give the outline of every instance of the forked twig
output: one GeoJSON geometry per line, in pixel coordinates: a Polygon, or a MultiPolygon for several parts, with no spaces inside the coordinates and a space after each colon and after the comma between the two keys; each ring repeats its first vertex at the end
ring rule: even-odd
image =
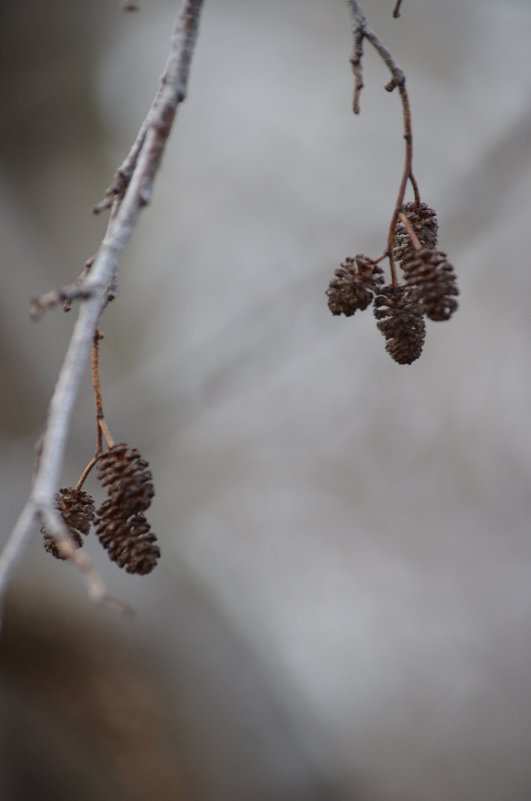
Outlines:
{"type": "MultiPolygon", "coordinates": [[[[108,300],[108,289],[114,284],[119,259],[136,225],[140,211],[149,201],[155,176],[158,170],[178,105],[185,99],[192,56],[197,36],[203,0],[184,0],[171,39],[170,52],[158,92],[134,145],[122,168],[125,185],[123,194],[113,197],[111,218],[104,238],[88,273],[79,288],[85,295],[50,404],[46,429],[42,439],[42,447],[31,493],[0,555],[0,597],[5,590],[14,567],[26,547],[37,523],[42,519],[53,532],[58,530],[58,514],[54,508],[54,496],[59,483],[73,408],[101,314],[108,300]]],[[[115,599],[109,597],[84,556],[70,556],[81,571],[91,595],[100,601],[115,603],[115,599]]]]}
{"type": "MultiPolygon", "coordinates": [[[[393,245],[397,220],[403,203],[408,180],[410,180],[414,189],[416,202],[420,202],[418,187],[412,172],[413,142],[410,105],[406,87],[406,76],[394,57],[366,20],[358,0],[346,0],[351,15],[353,35],[353,52],[351,58],[351,62],[355,79],[353,103],[353,111],[357,114],[360,109],[359,102],[363,81],[362,71],[363,39],[367,39],[371,43],[391,72],[391,79],[385,87],[390,92],[397,88],[401,98],[403,113],[403,135],[406,143],[404,165],[394,211],[390,222],[387,245],[392,281],[393,285],[397,285],[397,274],[393,251],[393,245]]],[[[395,5],[394,16],[399,16],[400,1],[395,5]]]]}

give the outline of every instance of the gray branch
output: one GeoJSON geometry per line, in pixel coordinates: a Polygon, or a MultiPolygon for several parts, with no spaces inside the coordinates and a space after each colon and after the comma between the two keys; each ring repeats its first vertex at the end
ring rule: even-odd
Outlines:
{"type": "MultiPolygon", "coordinates": [[[[55,520],[54,499],[60,479],[72,414],[82,377],[89,357],[92,340],[107,299],[108,288],[114,284],[119,259],[136,225],[141,208],[149,202],[153,185],[178,106],[186,96],[191,60],[197,36],[203,0],[184,0],[171,39],[170,52],[157,94],[125,163],[127,168],[126,187],[122,198],[116,198],[107,231],[89,272],[81,287],[84,298],[50,404],[46,428],[42,441],[42,449],[31,493],[0,555],[0,598],[4,593],[15,564],[21,556],[38,522],[43,519],[55,520]]],[[[81,567],[91,595],[101,600],[109,600],[104,587],[84,556],[81,567]]]]}

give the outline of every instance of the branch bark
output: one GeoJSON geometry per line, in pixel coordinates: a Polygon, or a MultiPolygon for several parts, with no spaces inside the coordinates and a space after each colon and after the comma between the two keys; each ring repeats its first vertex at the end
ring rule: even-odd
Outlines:
{"type": "MultiPolygon", "coordinates": [[[[88,274],[77,288],[82,304],[51,401],[45,432],[42,439],[42,449],[31,493],[0,555],[0,598],[4,593],[12,572],[27,545],[37,523],[44,519],[58,527],[54,505],[54,497],[59,485],[72,414],[80,383],[89,358],[92,342],[108,297],[108,292],[115,282],[119,259],[136,225],[140,211],[150,200],[153,185],[178,106],[186,97],[191,61],[197,37],[203,0],[184,0],[171,39],[169,55],[157,94],[128,156],[117,172],[114,184],[120,179],[120,192],[112,192],[112,211],[107,231],[88,274]]],[[[100,579],[84,557],[82,571],[90,593],[96,599],[106,601],[110,599],[100,579]]]]}

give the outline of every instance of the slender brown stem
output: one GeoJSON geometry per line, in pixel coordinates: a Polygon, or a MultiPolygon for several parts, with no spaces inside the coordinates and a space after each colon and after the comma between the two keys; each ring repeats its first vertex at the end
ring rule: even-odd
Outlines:
{"type": "Polygon", "coordinates": [[[393,286],[397,284],[397,274],[393,251],[397,222],[403,203],[408,180],[411,178],[412,172],[413,143],[410,106],[404,79],[404,83],[398,87],[402,103],[403,110],[404,130],[404,138],[406,143],[405,152],[404,166],[394,210],[389,227],[388,240],[388,246],[390,266],[393,286]]]}
{"type": "Polygon", "coordinates": [[[420,191],[416,180],[413,174],[412,170],[410,170],[409,179],[411,184],[413,188],[415,200],[415,204],[417,207],[420,206],[421,200],[420,191]]]}
{"type": "Polygon", "coordinates": [[[109,447],[114,446],[114,440],[104,418],[103,405],[99,369],[99,341],[104,338],[98,328],[93,338],[91,358],[92,378],[96,411],[97,433],[97,448],[96,459],[103,449],[103,435],[109,447]]]}
{"type": "Polygon", "coordinates": [[[103,433],[104,436],[107,443],[108,447],[113,447],[115,443],[111,433],[104,419],[103,418],[98,421],[99,423],[99,427],[103,433]]]}
{"type": "Polygon", "coordinates": [[[387,249],[386,248],[379,256],[372,260],[373,264],[377,264],[387,258],[389,254],[387,249]]]}
{"type": "Polygon", "coordinates": [[[420,250],[423,247],[417,236],[411,223],[404,212],[400,212],[399,217],[405,228],[411,241],[413,246],[416,250],[420,250]]]}
{"type": "Polygon", "coordinates": [[[95,454],[84,469],[81,475],[76,484],[75,489],[77,490],[81,489],[86,479],[99,459],[99,454],[95,454]]]}
{"type": "Polygon", "coordinates": [[[397,0],[396,4],[393,11],[393,17],[396,18],[400,17],[400,9],[402,2],[402,0],[397,0]]]}
{"type": "Polygon", "coordinates": [[[102,336],[98,328],[96,330],[92,340],[91,359],[91,367],[92,379],[96,412],[96,421],[97,429],[96,433],[97,441],[97,453],[101,452],[103,447],[102,436],[102,432],[100,422],[104,418],[99,369],[99,342],[102,336]]]}

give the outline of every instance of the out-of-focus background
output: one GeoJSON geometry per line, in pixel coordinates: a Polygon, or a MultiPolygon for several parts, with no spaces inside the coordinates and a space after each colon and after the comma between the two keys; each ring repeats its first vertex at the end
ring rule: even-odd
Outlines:
{"type": "MultiPolygon", "coordinates": [[[[388,73],[367,44],[361,116],[352,116],[351,31],[342,0],[206,1],[186,104],[181,107],[155,192],[121,264],[118,297],[103,317],[102,377],[106,418],[116,439],[135,444],[151,462],[158,494],[149,516],[161,542],[163,561],[149,577],[128,577],[110,562],[92,535],[85,546],[112,592],[131,601],[138,611],[132,621],[91,603],[76,571],[44,554],[38,531],[9,588],[1,647],[1,797],[13,801],[199,799],[221,801],[449,801],[502,801],[531,798],[531,500],[530,253],[531,166],[531,6],[528,0],[405,0],[400,20],[392,19],[393,0],[364,0],[365,14],[407,72],[415,137],[415,169],[423,197],[440,215],[440,243],[460,274],[460,310],[448,324],[429,324],[423,357],[409,368],[391,362],[370,311],[345,320],[331,317],[323,294],[334,269],[348,254],[381,252],[403,166],[400,98],[383,91],[388,73]]],[[[30,489],[34,447],[77,312],[50,311],[37,325],[27,317],[31,297],[74,278],[101,240],[106,220],[90,215],[135,135],[162,73],[177,3],[150,0],[135,14],[121,14],[118,2],[3,1],[0,16],[3,97],[0,162],[0,224],[2,248],[0,438],[2,540],[6,539],[30,489]]],[[[74,482],[95,448],[91,388],[87,375],[75,414],[63,483],[74,482]]]]}

